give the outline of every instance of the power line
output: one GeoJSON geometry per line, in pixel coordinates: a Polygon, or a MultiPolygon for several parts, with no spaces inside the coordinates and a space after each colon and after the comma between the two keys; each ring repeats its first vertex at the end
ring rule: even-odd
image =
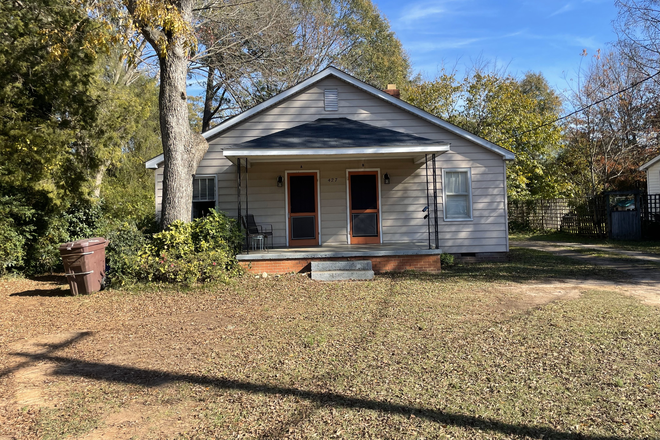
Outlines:
{"type": "MultiPolygon", "coordinates": [[[[526,134],[537,130],[546,126],[551,125],[568,118],[576,114],[584,111],[613,97],[632,89],[645,82],[659,75],[660,75],[660,69],[659,71],[625,88],[613,93],[610,95],[572,112],[568,114],[558,118],[552,121],[545,123],[533,128],[518,134],[519,137],[526,134]]],[[[507,139],[507,141],[515,139],[512,137],[507,139]]]]}

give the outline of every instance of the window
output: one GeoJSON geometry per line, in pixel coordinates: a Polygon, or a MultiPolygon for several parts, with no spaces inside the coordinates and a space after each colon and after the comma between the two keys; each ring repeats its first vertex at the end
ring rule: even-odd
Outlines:
{"type": "Polygon", "coordinates": [[[471,176],[470,169],[447,169],[443,171],[443,180],[442,185],[443,189],[444,211],[444,219],[449,221],[456,220],[472,220],[471,180],[471,176]]]}
{"type": "Polygon", "coordinates": [[[338,89],[324,89],[324,99],[325,111],[338,111],[338,89]]]}
{"type": "Polygon", "coordinates": [[[195,176],[193,180],[193,191],[192,214],[192,218],[194,219],[206,216],[209,212],[209,210],[216,207],[216,185],[215,176],[195,176]]]}

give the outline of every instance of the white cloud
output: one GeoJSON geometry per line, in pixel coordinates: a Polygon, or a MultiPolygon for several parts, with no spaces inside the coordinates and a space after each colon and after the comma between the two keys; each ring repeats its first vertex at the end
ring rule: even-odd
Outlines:
{"type": "Polygon", "coordinates": [[[551,14],[548,16],[551,17],[568,12],[574,9],[574,5],[572,3],[568,3],[562,7],[551,14]]]}
{"type": "Polygon", "coordinates": [[[435,41],[423,41],[408,43],[405,48],[414,52],[422,53],[431,52],[438,50],[443,50],[456,49],[468,46],[474,43],[485,40],[482,38],[444,38],[440,37],[435,41]]]}
{"type": "Polygon", "coordinates": [[[404,6],[402,15],[397,20],[407,26],[419,21],[427,21],[432,17],[463,14],[469,12],[465,10],[466,3],[471,3],[467,0],[438,0],[430,2],[419,2],[404,6]]]}

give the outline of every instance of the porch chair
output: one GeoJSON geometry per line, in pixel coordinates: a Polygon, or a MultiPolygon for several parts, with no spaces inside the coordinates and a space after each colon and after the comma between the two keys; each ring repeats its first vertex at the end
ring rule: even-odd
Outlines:
{"type": "Polygon", "coordinates": [[[253,237],[263,236],[264,242],[265,240],[264,247],[267,251],[268,247],[268,243],[270,239],[271,249],[273,245],[272,242],[273,236],[272,225],[268,224],[260,225],[256,223],[253,214],[247,214],[246,216],[242,216],[243,225],[247,231],[249,240],[248,246],[250,246],[252,241],[253,237]]]}

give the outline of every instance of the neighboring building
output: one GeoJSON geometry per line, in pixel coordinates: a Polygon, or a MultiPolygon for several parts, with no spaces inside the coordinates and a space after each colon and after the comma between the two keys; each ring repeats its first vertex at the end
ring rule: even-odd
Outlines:
{"type": "Polygon", "coordinates": [[[639,168],[640,171],[645,171],[647,178],[647,194],[660,194],[660,156],[657,156],[639,168]]]}
{"type": "MultiPolygon", "coordinates": [[[[194,177],[193,215],[197,216],[213,206],[231,216],[253,214],[257,224],[272,225],[274,248],[321,247],[297,252],[285,249],[241,256],[240,260],[252,262],[252,270],[269,267],[268,272],[295,270],[313,258],[389,257],[389,262],[376,270],[424,269],[429,264],[394,264],[395,256],[409,256],[411,260],[439,260],[438,253],[496,257],[508,252],[506,162],[515,159],[512,152],[489,142],[398,99],[395,90],[381,91],[335,68],[328,68],[292,88],[204,133],[210,146],[194,177]],[[437,205],[433,201],[433,181],[436,185],[437,205]],[[271,265],[258,264],[258,260],[270,260],[271,265]],[[271,261],[292,260],[277,266],[271,261]],[[438,226],[435,230],[435,207],[438,226]]],[[[156,172],[156,213],[161,211],[163,155],[146,162],[156,172]]]]}

